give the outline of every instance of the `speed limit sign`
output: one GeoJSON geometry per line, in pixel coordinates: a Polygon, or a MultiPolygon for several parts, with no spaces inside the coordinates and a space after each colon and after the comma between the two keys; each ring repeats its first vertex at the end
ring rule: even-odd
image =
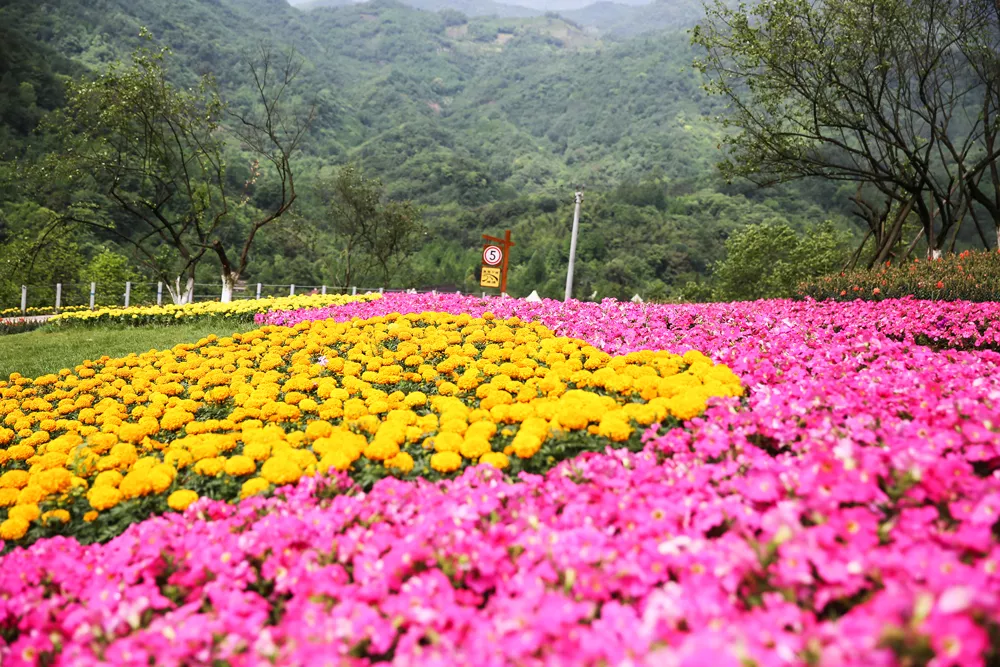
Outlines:
{"type": "Polygon", "coordinates": [[[489,266],[497,266],[503,261],[503,252],[499,246],[491,245],[484,248],[483,253],[483,263],[489,266]]]}

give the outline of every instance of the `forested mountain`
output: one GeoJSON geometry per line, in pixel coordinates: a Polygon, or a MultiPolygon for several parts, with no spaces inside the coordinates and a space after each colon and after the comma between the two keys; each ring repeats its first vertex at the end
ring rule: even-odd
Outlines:
{"type": "MultiPolygon", "coordinates": [[[[497,3],[490,0],[406,0],[405,4],[412,7],[432,11],[439,11],[443,9],[454,9],[472,16],[530,16],[550,12],[571,12],[585,10],[591,5],[591,0],[516,0],[510,3],[497,3]]],[[[305,10],[323,7],[333,7],[360,3],[368,0],[292,0],[289,4],[305,10]]],[[[687,14],[687,27],[701,14],[701,3],[673,2],[669,0],[654,0],[654,3],[673,7],[675,11],[685,10],[687,14]]],[[[649,0],[620,0],[616,3],[604,2],[596,3],[603,5],[613,5],[618,8],[625,9],[651,4],[649,0]]]]}
{"type": "MultiPolygon", "coordinates": [[[[513,255],[511,293],[531,291],[559,297],[564,276],[574,186],[586,186],[577,276],[579,296],[666,296],[707,275],[730,231],[749,222],[785,221],[800,229],[829,216],[846,221],[846,199],[829,186],[763,192],[721,182],[713,170],[721,128],[710,119],[723,111],[717,100],[705,96],[691,64],[694,54],[684,31],[668,30],[628,38],[605,35],[581,23],[600,22],[599,11],[578,22],[554,16],[472,18],[453,10],[426,12],[390,0],[299,10],[280,0],[7,0],[0,9],[0,146],[4,162],[0,184],[5,200],[0,227],[8,285],[82,277],[92,256],[112,241],[81,230],[71,245],[59,246],[58,253],[77,253],[57,267],[11,259],[31,248],[38,215],[54,215],[73,197],[73,183],[49,183],[44,199],[17,186],[20,170],[56,148],[47,130],[33,130],[38,120],[63,103],[62,82],[128,58],[143,26],[174,53],[167,62],[172,79],[180,86],[194,86],[202,74],[214,74],[224,99],[238,107],[252,94],[240,65],[243,49],[261,42],[294,47],[305,61],[295,85],[298,102],[317,105],[317,116],[298,162],[300,192],[294,217],[258,239],[248,279],[313,285],[333,282],[341,256],[323,205],[323,185],[337,166],[351,162],[384,182],[388,196],[422,204],[429,234],[408,268],[395,276],[395,284],[474,289],[480,234],[513,228],[517,245],[513,255]]],[[[691,4],[658,4],[623,9],[680,16],[691,4]]],[[[229,166],[234,183],[249,178],[246,162],[234,147],[229,166]]],[[[255,201],[265,200],[272,185],[264,179],[252,188],[255,201]]],[[[608,31],[629,34],[609,22],[608,31]]],[[[217,279],[206,266],[205,280],[217,279]]]]}

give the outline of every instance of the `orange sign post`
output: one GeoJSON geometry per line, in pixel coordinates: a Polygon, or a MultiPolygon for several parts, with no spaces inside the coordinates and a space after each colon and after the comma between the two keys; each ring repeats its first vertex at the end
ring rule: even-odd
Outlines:
{"type": "Polygon", "coordinates": [[[499,287],[502,294],[506,294],[509,262],[509,249],[515,245],[510,239],[511,231],[507,229],[504,238],[495,237],[483,234],[483,249],[481,279],[481,287],[499,287]]]}

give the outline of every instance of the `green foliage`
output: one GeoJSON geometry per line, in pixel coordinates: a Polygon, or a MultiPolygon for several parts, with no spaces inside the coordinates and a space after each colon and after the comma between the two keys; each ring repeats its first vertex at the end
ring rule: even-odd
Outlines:
{"type": "Polygon", "coordinates": [[[7,305],[20,305],[21,284],[48,286],[48,291],[29,291],[29,306],[52,305],[53,293],[51,287],[58,283],[70,283],[75,282],[84,263],[84,257],[77,242],[69,236],[53,232],[53,225],[56,215],[53,211],[32,202],[20,202],[0,207],[0,229],[4,230],[5,240],[0,251],[0,303],[7,305]]]}
{"type": "Polygon", "coordinates": [[[716,265],[714,272],[715,296],[722,300],[746,300],[794,296],[797,285],[805,279],[817,277],[833,270],[842,262],[850,237],[827,222],[810,229],[807,233],[800,235],[784,222],[767,222],[762,224],[748,226],[729,237],[726,242],[726,258],[716,265]]]}
{"type": "Polygon", "coordinates": [[[125,282],[132,282],[130,302],[135,304],[147,301],[152,294],[143,277],[134,267],[127,257],[115,251],[106,248],[93,257],[81,273],[82,281],[95,283],[95,305],[118,305],[125,282]]]}
{"type": "Polygon", "coordinates": [[[409,201],[387,202],[383,199],[381,181],[366,178],[352,164],[340,169],[335,177],[330,181],[324,194],[329,203],[330,224],[342,253],[339,263],[342,277],[341,286],[357,285],[359,281],[373,279],[387,285],[402,268],[424,231],[419,212],[409,201]]]}
{"type": "MultiPolygon", "coordinates": [[[[726,153],[719,167],[728,178],[748,178],[765,185],[805,178],[821,178],[871,188],[921,220],[929,257],[943,249],[950,232],[978,210],[1000,230],[1000,173],[996,168],[1000,104],[1000,56],[997,39],[1000,17],[992,0],[915,0],[903,3],[878,0],[765,0],[750,4],[715,0],[708,8],[708,18],[693,30],[692,42],[706,51],[695,63],[709,78],[708,91],[730,102],[723,125],[732,129],[721,141],[726,153]]],[[[898,242],[898,229],[874,238],[885,253],[898,242]]],[[[874,222],[872,209],[858,202],[863,214],[874,222]]]]}
{"type": "Polygon", "coordinates": [[[915,260],[899,264],[888,263],[869,270],[864,269],[835,273],[805,281],[798,289],[798,295],[819,299],[830,299],[845,301],[858,299],[875,300],[912,296],[919,299],[942,300],[995,301],[1000,293],[1000,255],[996,251],[949,253],[936,260],[915,260]]]}
{"type": "MultiPolygon", "coordinates": [[[[57,3],[47,12],[28,0],[12,0],[0,9],[0,25],[14,25],[32,60],[48,63],[56,82],[65,81],[66,64],[90,70],[94,87],[112,62],[123,61],[139,45],[142,25],[154,36],[151,52],[167,46],[173,51],[164,72],[174,91],[206,101],[199,88],[203,75],[212,74],[219,95],[233,110],[247,112],[256,96],[241,66],[243,51],[267,38],[277,47],[295,46],[305,60],[294,90],[307,91],[317,104],[315,121],[296,163],[297,200],[280,226],[260,229],[240,278],[249,282],[335,285],[344,281],[344,243],[334,226],[326,194],[339,166],[352,163],[383,184],[385,202],[409,200],[420,206],[428,232],[404,270],[370,275],[387,286],[478,290],[480,235],[512,229],[516,245],[511,256],[509,293],[563,296],[574,185],[587,186],[574,291],[578,297],[677,298],[688,282],[707,285],[712,265],[723,256],[725,238],[740,227],[779,217],[798,229],[831,217],[846,229],[847,197],[832,186],[794,185],[763,193],[743,184],[727,185],[712,172],[722,132],[709,121],[724,109],[720,100],[702,93],[702,78],[689,66],[695,53],[686,36],[676,31],[613,42],[560,17],[482,18],[418,11],[387,0],[303,12],[271,0],[109,0],[98,9],[87,3],[57,3]]],[[[118,234],[141,239],[141,226],[120,213],[88,172],[69,168],[49,124],[29,140],[17,134],[18,163],[0,161],[0,196],[11,202],[28,202],[62,215],[71,209],[96,224],[75,234],[81,267],[108,246],[135,254],[118,234]],[[9,176],[25,168],[35,171],[32,179],[9,176]]],[[[234,137],[232,119],[219,117],[224,188],[248,199],[220,239],[225,244],[244,240],[256,214],[281,200],[280,179],[256,174],[245,145],[234,137]]],[[[198,283],[219,283],[219,270],[208,260],[197,262],[192,274],[198,283]]],[[[26,80],[40,91],[43,75],[22,67],[12,74],[11,91],[26,80]]],[[[17,292],[3,293],[0,306],[17,305],[17,292]]],[[[305,104],[304,91],[288,97],[290,107],[305,104]]],[[[20,267],[9,283],[16,286],[27,280],[20,267]]],[[[4,231],[0,228],[0,258],[7,259],[4,231]]],[[[153,276],[147,261],[135,268],[153,276]]]]}

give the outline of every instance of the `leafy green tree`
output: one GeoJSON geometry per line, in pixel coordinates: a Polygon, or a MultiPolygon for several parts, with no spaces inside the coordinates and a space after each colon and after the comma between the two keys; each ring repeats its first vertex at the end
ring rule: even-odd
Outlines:
{"type": "MultiPolygon", "coordinates": [[[[693,42],[707,50],[696,66],[711,77],[708,90],[729,100],[732,111],[724,123],[735,130],[723,139],[728,155],[720,165],[726,177],[746,177],[767,185],[811,176],[869,185],[920,218],[929,256],[939,255],[946,239],[975,204],[985,207],[1000,226],[1000,175],[995,166],[1000,153],[1000,15],[994,0],[821,0],[770,0],[737,6],[718,0],[708,8],[706,20],[694,30],[693,42]]],[[[875,255],[897,243],[898,229],[893,226],[875,255]]]]}
{"type": "Polygon", "coordinates": [[[70,87],[68,106],[52,122],[59,127],[66,153],[56,158],[73,164],[81,177],[92,178],[103,199],[74,205],[61,220],[88,226],[134,250],[151,272],[167,282],[175,303],[191,300],[197,266],[208,251],[218,256],[223,301],[231,300],[233,288],[246,268],[255,237],[262,228],[280,219],[296,199],[292,162],[309,122],[288,113],[284,103],[300,67],[292,52],[281,58],[264,46],[246,60],[257,101],[242,109],[227,110],[234,117],[234,135],[253,157],[250,179],[237,191],[226,177],[224,121],[227,111],[211,76],[203,77],[192,93],[170,84],[165,66],[167,50],[153,52],[142,46],[133,52],[131,65],[115,63],[94,80],[83,80],[70,87]],[[264,209],[248,205],[250,193],[258,178],[271,178],[280,185],[264,209]],[[105,215],[103,208],[109,204],[117,215],[105,215]]]}
{"type": "Polygon", "coordinates": [[[57,232],[53,223],[57,216],[55,212],[32,202],[23,202],[5,205],[0,211],[0,226],[6,238],[0,256],[0,304],[20,304],[20,288],[22,284],[43,288],[29,290],[30,305],[53,305],[53,288],[56,283],[72,283],[76,281],[84,261],[80,248],[73,238],[57,232]]]}
{"type": "Polygon", "coordinates": [[[381,279],[386,286],[401,269],[412,251],[423,241],[424,229],[418,209],[409,201],[384,201],[383,186],[378,179],[367,178],[352,164],[340,169],[327,185],[323,195],[328,201],[330,224],[340,250],[339,263],[343,286],[356,285],[358,280],[369,278],[381,279]]]}
{"type": "Polygon", "coordinates": [[[805,235],[798,235],[786,222],[770,222],[748,226],[730,236],[726,242],[726,258],[716,265],[713,273],[715,297],[722,300],[748,300],[794,296],[797,285],[804,280],[835,271],[843,261],[850,238],[847,233],[837,229],[830,221],[812,227],[805,235]]]}
{"type": "Polygon", "coordinates": [[[126,282],[132,283],[131,303],[141,303],[148,299],[150,292],[145,283],[143,277],[134,267],[129,258],[108,248],[104,248],[101,252],[95,255],[81,271],[81,278],[86,282],[96,283],[95,302],[101,305],[110,305],[119,303],[126,282]]]}

